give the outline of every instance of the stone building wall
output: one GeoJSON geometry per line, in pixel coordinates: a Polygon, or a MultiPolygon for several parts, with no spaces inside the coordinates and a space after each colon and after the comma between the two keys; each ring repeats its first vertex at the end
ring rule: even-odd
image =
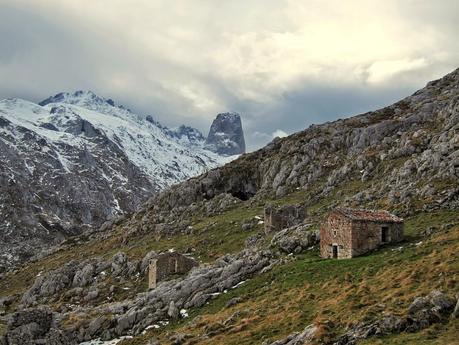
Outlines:
{"type": "Polygon", "coordinates": [[[291,227],[303,223],[307,215],[306,206],[302,204],[297,205],[275,206],[270,205],[265,208],[264,216],[265,220],[265,233],[270,233],[279,231],[283,229],[291,227]]]}
{"type": "Polygon", "coordinates": [[[380,246],[385,243],[399,242],[403,239],[404,227],[403,222],[386,222],[370,220],[359,220],[351,219],[339,212],[332,211],[321,225],[320,232],[320,248],[321,256],[325,258],[333,258],[333,246],[337,246],[337,258],[350,258],[364,254],[380,246]],[[385,229],[385,242],[383,242],[383,229],[385,229]]]}
{"type": "Polygon", "coordinates": [[[320,251],[323,258],[333,258],[333,245],[338,245],[337,258],[348,258],[352,257],[352,221],[340,214],[332,211],[321,225],[320,230],[320,251]]]}
{"type": "Polygon", "coordinates": [[[188,272],[194,267],[198,265],[197,261],[191,258],[176,252],[167,252],[159,255],[155,258],[150,261],[148,278],[149,280],[149,289],[155,288],[158,282],[174,274],[183,274],[188,272]]]}
{"type": "Polygon", "coordinates": [[[358,220],[360,221],[353,221],[352,232],[352,256],[356,256],[361,255],[378,247],[385,243],[400,242],[403,238],[403,229],[404,227],[403,223],[388,223],[364,221],[358,220]],[[383,228],[387,228],[387,237],[385,242],[382,241],[382,234],[383,228]]]}

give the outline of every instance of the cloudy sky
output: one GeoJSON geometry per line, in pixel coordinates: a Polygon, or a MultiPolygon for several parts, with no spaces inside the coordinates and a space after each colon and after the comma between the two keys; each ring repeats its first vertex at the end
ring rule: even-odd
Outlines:
{"type": "Polygon", "coordinates": [[[459,67],[459,1],[455,0],[335,0],[166,0],[0,0],[0,98],[17,97],[38,101],[61,91],[89,89],[143,114],[151,114],[162,123],[173,126],[185,123],[207,132],[211,121],[218,112],[236,111],[242,114],[249,149],[257,148],[271,140],[274,136],[297,131],[311,124],[348,116],[387,105],[424,86],[427,81],[437,78],[459,67]]]}

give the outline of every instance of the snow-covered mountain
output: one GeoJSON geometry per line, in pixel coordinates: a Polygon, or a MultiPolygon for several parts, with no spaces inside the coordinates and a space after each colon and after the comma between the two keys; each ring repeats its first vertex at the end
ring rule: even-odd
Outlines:
{"type": "Polygon", "coordinates": [[[198,130],[184,126],[174,129],[162,126],[151,117],[135,114],[123,106],[118,106],[111,100],[100,97],[90,91],[78,91],[74,93],[61,93],[37,104],[20,99],[7,99],[0,102],[0,235],[3,239],[0,243],[0,267],[38,253],[42,247],[58,243],[69,235],[82,233],[86,229],[91,229],[116,216],[133,210],[153,193],[177,182],[196,175],[229,161],[231,157],[219,155],[204,148],[205,138],[198,130]]]}
{"type": "Polygon", "coordinates": [[[103,131],[107,137],[119,145],[126,153],[129,159],[150,177],[152,183],[162,188],[182,180],[201,173],[228,160],[227,158],[204,149],[205,137],[196,129],[184,126],[174,129],[170,129],[161,125],[150,116],[143,116],[134,113],[122,106],[116,106],[111,99],[105,99],[96,95],[90,91],[78,91],[72,94],[61,93],[38,103],[51,113],[57,115],[50,118],[43,119],[41,123],[47,121],[52,124],[59,121],[65,127],[67,123],[74,121],[78,122],[78,117],[88,122],[98,129],[103,131]]]}

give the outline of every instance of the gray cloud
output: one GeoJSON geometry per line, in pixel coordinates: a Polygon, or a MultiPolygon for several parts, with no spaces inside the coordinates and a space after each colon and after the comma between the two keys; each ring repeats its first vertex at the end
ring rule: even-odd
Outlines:
{"type": "Polygon", "coordinates": [[[140,113],[152,114],[162,123],[172,126],[186,123],[206,132],[216,112],[235,111],[242,113],[249,149],[257,148],[271,140],[276,131],[291,133],[314,124],[374,109],[404,97],[422,86],[429,80],[437,78],[457,67],[459,59],[458,24],[459,4],[456,0],[434,1],[377,1],[355,0],[352,5],[335,0],[325,1],[265,0],[220,2],[177,0],[174,7],[164,0],[117,2],[107,0],[78,2],[69,0],[13,1],[0,0],[0,98],[17,97],[38,101],[57,92],[90,89],[103,96],[112,98],[140,113]]]}

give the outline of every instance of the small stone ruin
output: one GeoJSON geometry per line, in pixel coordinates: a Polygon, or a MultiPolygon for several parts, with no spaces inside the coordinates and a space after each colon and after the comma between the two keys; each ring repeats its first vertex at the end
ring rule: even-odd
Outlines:
{"type": "Polygon", "coordinates": [[[150,290],[156,288],[158,282],[172,275],[177,274],[184,274],[190,271],[193,267],[198,266],[198,262],[192,258],[182,254],[176,252],[169,251],[160,254],[154,258],[150,260],[149,266],[148,281],[148,285],[150,290]]]}
{"type": "Polygon", "coordinates": [[[305,221],[307,215],[306,208],[305,204],[295,204],[297,205],[276,206],[270,205],[266,207],[264,212],[265,224],[265,233],[267,234],[280,231],[280,230],[301,224],[305,221]]]}

